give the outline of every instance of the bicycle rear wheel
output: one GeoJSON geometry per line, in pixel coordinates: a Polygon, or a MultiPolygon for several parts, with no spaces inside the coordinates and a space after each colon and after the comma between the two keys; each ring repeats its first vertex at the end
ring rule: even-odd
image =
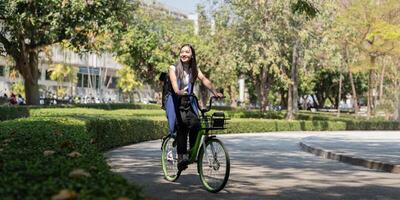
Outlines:
{"type": "Polygon", "coordinates": [[[218,192],[224,188],[229,178],[230,170],[230,159],[227,151],[221,141],[215,138],[212,138],[206,142],[206,150],[202,147],[199,154],[198,165],[198,169],[201,181],[207,190],[214,193],[218,192]]]}
{"type": "Polygon", "coordinates": [[[167,137],[164,141],[162,147],[162,157],[161,162],[164,175],[165,179],[172,182],[176,181],[179,177],[180,173],[177,166],[178,162],[178,158],[176,144],[174,137],[168,136],[167,137]]]}

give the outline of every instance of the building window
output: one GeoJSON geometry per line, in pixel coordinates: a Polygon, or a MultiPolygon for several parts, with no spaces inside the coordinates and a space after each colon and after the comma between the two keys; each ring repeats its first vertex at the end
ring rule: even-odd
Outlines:
{"type": "Polygon", "coordinates": [[[100,78],[98,75],[93,75],[89,76],[88,74],[84,74],[78,73],[77,76],[78,76],[77,87],[91,88],[95,88],[97,89],[99,88],[99,84],[100,78]]]}
{"type": "Polygon", "coordinates": [[[105,83],[104,81],[104,86],[107,87],[107,85],[109,89],[115,89],[117,85],[117,77],[111,77],[111,81],[110,79],[110,76],[107,76],[106,79],[105,83]]]}
{"type": "Polygon", "coordinates": [[[5,66],[0,66],[0,77],[6,76],[5,75],[5,66]]]}

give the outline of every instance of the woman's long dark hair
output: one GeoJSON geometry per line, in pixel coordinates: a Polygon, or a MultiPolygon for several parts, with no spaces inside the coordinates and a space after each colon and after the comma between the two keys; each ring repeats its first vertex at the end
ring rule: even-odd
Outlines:
{"type": "Polygon", "coordinates": [[[189,62],[189,70],[191,70],[192,78],[191,82],[193,83],[197,78],[198,74],[197,62],[196,61],[196,56],[194,48],[189,44],[186,44],[182,45],[179,52],[179,56],[178,60],[176,64],[176,74],[178,79],[182,80],[184,75],[183,64],[180,58],[180,53],[184,47],[188,47],[191,49],[192,55],[189,62]]]}

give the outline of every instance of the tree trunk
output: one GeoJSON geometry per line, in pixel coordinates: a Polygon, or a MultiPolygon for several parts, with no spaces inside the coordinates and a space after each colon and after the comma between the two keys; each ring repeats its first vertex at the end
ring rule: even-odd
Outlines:
{"type": "Polygon", "coordinates": [[[200,87],[201,102],[200,103],[201,107],[205,108],[206,105],[207,107],[208,97],[208,88],[206,87],[202,84],[201,83],[199,87],[200,87]]]}
{"type": "Polygon", "coordinates": [[[288,102],[287,97],[286,93],[287,95],[286,91],[282,90],[281,90],[280,94],[281,92],[281,106],[285,108],[287,108],[287,104],[288,102]]]}
{"type": "Polygon", "coordinates": [[[288,88],[288,93],[287,97],[288,95],[287,113],[286,119],[289,120],[293,120],[294,117],[293,112],[293,92],[292,90],[293,88],[291,83],[288,88]]]}
{"type": "Polygon", "coordinates": [[[339,69],[339,89],[338,94],[337,107],[338,111],[337,109],[337,115],[339,118],[340,114],[340,103],[341,99],[342,87],[342,75],[340,67],[339,69]]]}
{"type": "Polygon", "coordinates": [[[297,50],[298,46],[298,41],[296,41],[293,47],[292,58],[291,74],[290,79],[291,77],[291,83],[289,84],[288,91],[288,107],[286,119],[291,120],[295,119],[294,118],[294,113],[298,111],[298,72],[297,68],[298,52],[297,50]]]}
{"type": "Polygon", "coordinates": [[[385,69],[386,67],[385,62],[382,66],[380,77],[379,89],[379,93],[378,100],[381,100],[383,96],[384,89],[383,89],[385,74],[385,69]]]}
{"type": "Polygon", "coordinates": [[[24,79],[25,94],[26,100],[27,105],[39,105],[40,103],[39,88],[38,81],[39,77],[38,64],[38,54],[37,50],[27,49],[24,44],[22,44],[23,48],[21,53],[17,55],[15,55],[14,59],[16,62],[16,67],[17,69],[23,77],[24,79]]]}
{"type": "Polygon", "coordinates": [[[319,108],[319,103],[315,97],[315,95],[311,95],[311,96],[313,100],[313,107],[315,108],[319,108]]]}
{"type": "Polygon", "coordinates": [[[367,108],[367,114],[368,118],[370,118],[372,111],[373,96],[372,91],[374,87],[373,82],[373,75],[374,71],[373,69],[375,66],[376,57],[374,56],[370,56],[371,68],[369,71],[368,88],[367,108]]]}
{"type": "Polygon", "coordinates": [[[359,112],[358,100],[356,91],[355,86],[355,85],[352,72],[351,72],[349,68],[349,77],[351,85],[352,90],[352,94],[353,106],[356,114],[357,113],[359,112]]]}
{"type": "Polygon", "coordinates": [[[40,103],[39,85],[36,80],[36,84],[33,84],[28,81],[24,81],[25,90],[26,102],[27,105],[39,105],[40,103]]]}
{"type": "Polygon", "coordinates": [[[352,97],[353,105],[355,113],[358,113],[359,111],[358,100],[356,91],[355,86],[355,85],[352,72],[350,68],[349,55],[349,48],[347,44],[346,43],[345,50],[345,54],[344,56],[348,72],[349,72],[349,76],[352,92],[352,97]]]}
{"type": "Polygon", "coordinates": [[[298,50],[299,42],[297,39],[293,52],[293,61],[291,73],[291,77],[293,82],[293,91],[292,89],[293,94],[292,98],[293,110],[293,114],[297,113],[299,109],[298,106],[298,98],[299,100],[298,91],[299,80],[298,75],[298,64],[299,54],[298,50]]]}
{"type": "Polygon", "coordinates": [[[263,66],[261,72],[260,77],[261,75],[260,82],[260,111],[263,112],[267,111],[268,97],[268,91],[266,90],[267,78],[267,70],[265,66],[263,66]]]}
{"type": "Polygon", "coordinates": [[[316,95],[318,104],[318,108],[324,108],[325,106],[326,96],[323,94],[319,94],[318,92],[314,95],[316,95]]]}
{"type": "Polygon", "coordinates": [[[236,100],[237,98],[237,94],[235,85],[230,85],[232,86],[228,87],[228,91],[230,96],[231,104],[230,106],[234,108],[238,107],[237,106],[237,102],[236,100]]]}

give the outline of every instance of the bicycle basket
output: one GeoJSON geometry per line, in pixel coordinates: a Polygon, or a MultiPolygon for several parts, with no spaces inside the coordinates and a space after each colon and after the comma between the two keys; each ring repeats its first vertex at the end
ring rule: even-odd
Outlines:
{"type": "Polygon", "coordinates": [[[225,120],[226,120],[224,112],[214,112],[211,117],[211,127],[214,128],[224,128],[225,120]]]}

